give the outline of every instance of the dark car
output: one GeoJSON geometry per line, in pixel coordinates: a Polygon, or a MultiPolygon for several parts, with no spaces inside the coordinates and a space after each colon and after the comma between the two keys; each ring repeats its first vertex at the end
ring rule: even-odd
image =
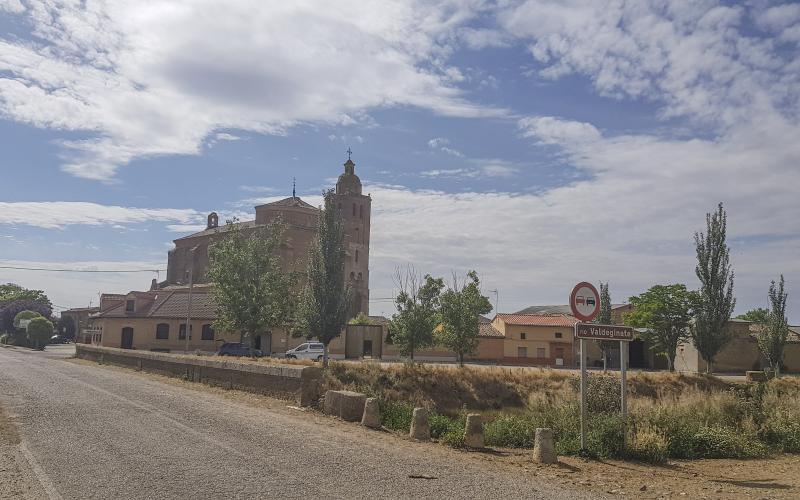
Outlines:
{"type": "MultiPolygon", "coordinates": [[[[222,345],[217,352],[217,356],[250,356],[250,350],[248,345],[237,342],[222,343],[222,345]]],[[[257,357],[263,357],[264,353],[261,351],[256,349],[253,354],[257,357]]]]}
{"type": "Polygon", "coordinates": [[[50,339],[49,343],[52,344],[64,344],[68,342],[69,341],[65,338],[58,335],[53,335],[50,339]]]}

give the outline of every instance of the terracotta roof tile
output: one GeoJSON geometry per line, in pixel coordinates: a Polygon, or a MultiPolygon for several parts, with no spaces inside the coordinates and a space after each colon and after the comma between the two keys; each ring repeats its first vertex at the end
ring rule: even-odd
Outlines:
{"type": "Polygon", "coordinates": [[[546,326],[573,327],[578,320],[572,316],[564,314],[506,314],[500,313],[495,316],[501,319],[507,324],[513,325],[530,326],[546,326]]]}
{"type": "Polygon", "coordinates": [[[481,337],[500,338],[504,338],[503,333],[498,330],[490,323],[479,321],[479,332],[478,336],[481,337]]]}

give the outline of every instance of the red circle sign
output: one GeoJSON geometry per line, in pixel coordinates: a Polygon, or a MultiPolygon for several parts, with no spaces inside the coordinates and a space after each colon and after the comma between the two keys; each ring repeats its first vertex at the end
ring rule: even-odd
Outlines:
{"type": "Polygon", "coordinates": [[[600,297],[596,289],[591,283],[585,282],[581,282],[574,287],[570,297],[570,305],[572,313],[578,320],[586,322],[591,321],[598,315],[600,308],[600,297]]]}

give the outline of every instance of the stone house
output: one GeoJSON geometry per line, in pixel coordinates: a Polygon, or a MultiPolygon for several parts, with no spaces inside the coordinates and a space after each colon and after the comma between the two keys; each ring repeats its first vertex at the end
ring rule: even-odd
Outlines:
{"type": "MultiPolygon", "coordinates": [[[[732,319],[727,323],[732,335],[730,343],[725,346],[715,358],[713,368],[714,372],[727,373],[743,373],[749,370],[761,370],[768,366],[758,347],[757,340],[758,333],[763,326],[753,322],[737,319],[732,319]]],[[[679,345],[675,365],[677,371],[697,373],[705,373],[707,365],[690,341],[679,345]]],[[[800,372],[800,326],[790,326],[788,341],[784,354],[784,362],[785,370],[789,372],[800,372]]]]}

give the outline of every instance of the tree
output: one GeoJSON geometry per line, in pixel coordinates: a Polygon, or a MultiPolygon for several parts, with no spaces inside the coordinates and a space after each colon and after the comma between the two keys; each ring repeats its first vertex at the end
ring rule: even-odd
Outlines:
{"type": "Polygon", "coordinates": [[[280,253],[284,232],[284,225],[278,220],[249,234],[245,234],[234,222],[230,222],[226,236],[209,249],[210,263],[209,278],[214,284],[213,295],[217,308],[215,327],[221,331],[239,332],[241,338],[248,337],[251,357],[254,355],[255,336],[274,328],[285,327],[291,315],[293,278],[283,271],[280,253]]]}
{"type": "MultiPolygon", "coordinates": [[[[612,325],[612,319],[611,310],[612,306],[608,283],[604,284],[600,281],[600,310],[597,318],[596,323],[604,325],[612,325]]],[[[609,352],[618,342],[599,340],[597,343],[601,351],[603,359],[603,370],[607,371],[607,361],[609,352]]]]}
{"type": "Polygon", "coordinates": [[[690,338],[689,327],[691,321],[693,305],[696,301],[696,293],[688,290],[684,284],[675,284],[671,285],[656,285],[640,295],[629,299],[634,308],[632,312],[625,316],[625,320],[628,325],[648,329],[641,336],[652,344],[652,349],[659,353],[663,353],[668,359],[669,370],[674,372],[674,365],[678,344],[690,338]]]}
{"type": "Polygon", "coordinates": [[[353,318],[348,321],[348,325],[357,325],[366,326],[375,325],[376,323],[367,315],[361,312],[353,318]]]}
{"type": "Polygon", "coordinates": [[[52,314],[52,309],[50,305],[41,302],[28,299],[21,299],[3,304],[0,308],[0,329],[11,333],[15,332],[14,320],[17,314],[26,310],[38,313],[44,317],[50,317],[52,314]]]}
{"type": "Polygon", "coordinates": [[[74,320],[71,316],[64,316],[62,315],[57,322],[56,327],[59,333],[63,338],[71,340],[75,338],[76,331],[77,329],[74,320]]]}
{"type": "Polygon", "coordinates": [[[13,324],[14,328],[19,329],[26,329],[22,325],[23,320],[31,320],[39,317],[43,317],[40,313],[33,311],[29,310],[25,310],[20,312],[14,317],[13,324]]]}
{"type": "Polygon", "coordinates": [[[442,278],[433,278],[429,274],[421,278],[410,265],[405,270],[397,269],[396,276],[396,282],[400,290],[395,300],[397,311],[391,319],[390,328],[392,332],[392,341],[399,349],[401,355],[410,357],[413,363],[415,351],[433,345],[434,341],[434,331],[438,324],[439,298],[444,285],[442,278]]]}
{"type": "Polygon", "coordinates": [[[27,335],[30,343],[37,349],[44,349],[53,334],[53,323],[43,317],[39,316],[32,319],[31,320],[27,327],[27,335]]]}
{"type": "Polygon", "coordinates": [[[473,354],[477,348],[478,343],[479,325],[478,317],[491,311],[492,307],[488,297],[481,295],[480,282],[477,274],[474,270],[467,273],[467,279],[460,283],[457,277],[453,276],[453,285],[440,295],[440,309],[441,327],[436,332],[436,342],[457,353],[459,365],[463,366],[465,356],[473,354]]]}
{"type": "Polygon", "coordinates": [[[727,217],[721,202],[716,213],[706,215],[707,230],[705,234],[696,232],[694,238],[698,263],[696,267],[696,274],[701,284],[695,314],[695,320],[691,330],[693,343],[707,364],[707,373],[712,373],[714,357],[730,342],[730,333],[728,323],[735,305],[733,294],[734,275],[729,260],[729,249],[726,243],[726,229],[727,217]]]}
{"type": "Polygon", "coordinates": [[[36,302],[51,308],[53,307],[49,299],[43,291],[27,289],[19,285],[12,283],[8,283],[0,285],[0,304],[21,300],[28,300],[36,302]]]}
{"type": "Polygon", "coordinates": [[[784,351],[788,336],[788,321],[786,315],[787,294],[784,287],[784,278],[782,274],[776,288],[776,281],[772,281],[768,292],[770,303],[770,308],[767,320],[758,335],[758,344],[759,348],[766,358],[776,377],[780,375],[780,366],[783,359],[784,351]]]}
{"type": "Polygon", "coordinates": [[[736,316],[736,319],[739,319],[755,323],[762,324],[766,324],[768,320],[769,309],[763,308],[756,308],[750,310],[743,314],[736,316]]]}
{"type": "Polygon", "coordinates": [[[328,366],[328,347],[330,342],[340,334],[346,323],[351,291],[345,281],[344,272],[345,259],[343,222],[335,204],[333,189],[324,192],[324,209],[319,215],[318,232],[309,249],[305,283],[301,293],[297,309],[295,328],[295,335],[305,335],[308,339],[317,338],[323,345],[323,368],[328,366]]]}

